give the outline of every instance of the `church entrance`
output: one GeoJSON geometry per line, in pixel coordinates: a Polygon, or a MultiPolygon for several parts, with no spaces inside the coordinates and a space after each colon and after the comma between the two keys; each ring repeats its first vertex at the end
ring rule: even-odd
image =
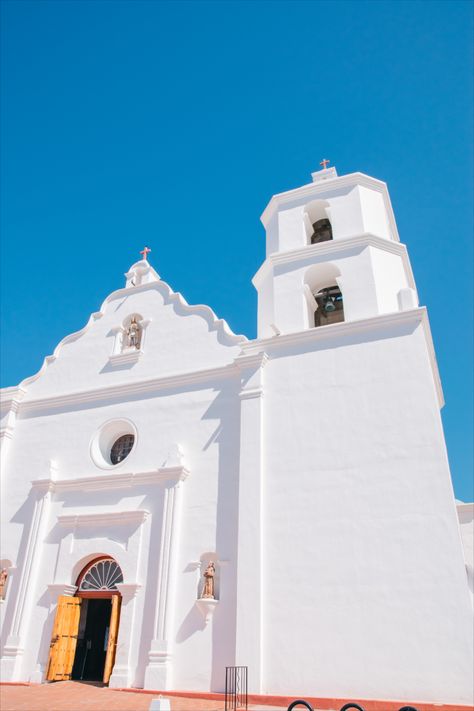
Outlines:
{"type": "MultiPolygon", "coordinates": [[[[75,680],[105,681],[104,677],[105,667],[111,623],[113,598],[109,599],[89,599],[85,598],[82,602],[77,643],[71,678],[75,680]]],[[[119,598],[114,595],[115,601],[119,602],[119,598]]]]}
{"type": "Polygon", "coordinates": [[[123,582],[122,570],[113,559],[103,557],[90,562],[78,577],[78,591],[75,597],[59,596],[50,649],[50,655],[47,674],[47,681],[56,681],[70,679],[109,682],[114,664],[120,617],[121,596],[115,584],[123,582]]]}

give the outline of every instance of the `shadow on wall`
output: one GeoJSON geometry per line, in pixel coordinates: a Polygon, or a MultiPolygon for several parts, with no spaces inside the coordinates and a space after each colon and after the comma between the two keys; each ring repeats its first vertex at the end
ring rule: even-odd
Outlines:
{"type": "Polygon", "coordinates": [[[148,495],[142,503],[143,508],[151,510],[155,512],[151,519],[151,526],[149,534],[150,545],[146,565],[146,586],[144,592],[144,596],[141,628],[139,633],[137,665],[135,670],[134,679],[132,673],[132,684],[141,689],[144,685],[145,671],[149,661],[149,654],[151,647],[151,643],[154,638],[158,588],[159,560],[159,551],[152,543],[161,541],[163,518],[158,512],[163,511],[165,493],[166,489],[160,487],[152,496],[148,495]],[[153,624],[145,624],[145,620],[151,620],[153,624]]]}
{"type": "Polygon", "coordinates": [[[15,572],[8,583],[9,588],[8,595],[5,600],[6,610],[5,608],[2,630],[2,640],[1,655],[6,642],[7,637],[13,633],[12,626],[14,623],[15,605],[19,599],[19,595],[22,577],[27,560],[29,544],[35,544],[30,542],[30,538],[34,521],[35,506],[39,505],[44,493],[35,489],[31,489],[27,498],[11,519],[12,523],[20,524],[22,527],[15,572]]]}
{"type": "Polygon", "coordinates": [[[237,576],[238,515],[240,454],[240,380],[224,383],[221,391],[206,413],[205,418],[220,418],[220,428],[216,441],[219,448],[216,535],[216,544],[215,548],[219,562],[218,588],[219,604],[214,614],[212,630],[212,657],[211,692],[224,692],[224,668],[235,663],[237,576]]]}
{"type": "MultiPolygon", "coordinates": [[[[221,388],[204,414],[203,419],[216,420],[216,426],[214,432],[203,445],[203,452],[214,446],[218,447],[216,542],[215,551],[201,553],[199,562],[188,563],[184,572],[196,575],[196,599],[201,595],[203,582],[202,575],[208,563],[212,560],[216,565],[215,597],[220,601],[213,614],[212,629],[212,658],[211,691],[223,692],[223,670],[226,665],[233,664],[235,657],[235,632],[236,576],[235,565],[237,553],[239,454],[240,450],[239,434],[240,428],[240,401],[238,395],[240,388],[240,380],[233,381],[223,380],[220,384],[221,388]]],[[[177,644],[183,643],[193,635],[203,631],[207,622],[193,600],[192,606],[181,621],[177,620],[179,626],[175,640],[177,644]]]]}

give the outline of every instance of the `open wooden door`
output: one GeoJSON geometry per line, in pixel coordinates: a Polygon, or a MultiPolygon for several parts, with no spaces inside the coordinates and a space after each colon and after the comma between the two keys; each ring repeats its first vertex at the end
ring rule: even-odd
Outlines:
{"type": "Polygon", "coordinates": [[[50,653],[47,673],[46,677],[48,681],[54,681],[69,680],[71,676],[76,648],[80,616],[81,597],[59,596],[57,606],[56,614],[50,646],[50,653]]]}
{"type": "Polygon", "coordinates": [[[116,649],[117,643],[119,624],[121,600],[121,596],[117,595],[112,595],[112,606],[106,656],[104,669],[103,682],[107,684],[111,676],[115,660],[116,649]]]}

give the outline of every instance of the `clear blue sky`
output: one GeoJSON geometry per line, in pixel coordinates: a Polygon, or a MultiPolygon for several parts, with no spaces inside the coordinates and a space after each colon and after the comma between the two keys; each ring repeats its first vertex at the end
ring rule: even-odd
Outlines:
{"type": "Polygon", "coordinates": [[[388,182],[402,241],[407,243],[422,303],[428,306],[446,400],[443,416],[457,497],[472,500],[471,330],[472,326],[472,4],[468,2],[220,2],[2,1],[2,102],[2,385],[13,385],[34,372],[63,336],[82,327],[110,291],[123,286],[123,275],[145,243],[153,248],[150,260],[165,280],[191,303],[207,303],[237,331],[255,337],[256,296],[250,280],[264,258],[264,233],[258,218],[272,194],[307,183],[322,157],[330,158],[340,174],[359,170],[388,182]]]}

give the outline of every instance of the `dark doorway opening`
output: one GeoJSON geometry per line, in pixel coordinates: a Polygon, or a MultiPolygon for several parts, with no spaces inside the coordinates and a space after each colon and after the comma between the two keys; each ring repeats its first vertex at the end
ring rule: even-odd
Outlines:
{"type": "Polygon", "coordinates": [[[97,599],[83,599],[79,627],[77,644],[72,673],[72,680],[102,681],[103,677],[109,632],[111,613],[111,598],[97,599]]]}

